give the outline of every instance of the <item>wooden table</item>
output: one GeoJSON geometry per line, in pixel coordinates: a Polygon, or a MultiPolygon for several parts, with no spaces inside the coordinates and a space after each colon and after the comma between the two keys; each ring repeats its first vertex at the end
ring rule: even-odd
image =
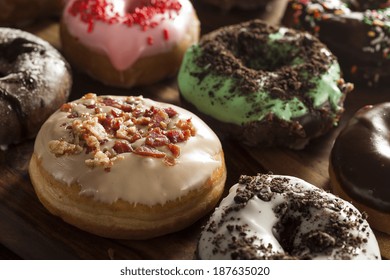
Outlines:
{"type": "MultiPolygon", "coordinates": [[[[192,259],[199,234],[202,226],[208,217],[202,219],[183,231],[146,241],[131,241],[106,239],[82,231],[51,215],[39,202],[30,182],[27,170],[33,147],[33,140],[7,148],[9,149],[0,152],[0,259],[192,259]]],[[[362,106],[390,100],[388,88],[370,88],[358,87],[347,98],[345,104],[346,109],[339,126],[323,137],[315,140],[303,151],[295,151],[277,148],[248,148],[233,140],[222,139],[228,171],[226,190],[236,182],[241,174],[254,175],[260,172],[270,172],[299,177],[321,188],[329,189],[328,158],[334,140],[340,130],[355,111],[362,106]]],[[[76,99],[88,92],[94,92],[100,94],[137,95],[141,94],[148,98],[180,105],[175,78],[151,86],[127,90],[107,87],[74,70],[74,84],[70,100],[76,99]]],[[[57,48],[61,49],[58,32],[58,23],[54,20],[41,22],[27,28],[27,30],[47,40],[57,48]]],[[[285,0],[278,0],[278,9],[274,9],[274,14],[259,15],[272,23],[278,22],[285,0]]],[[[213,24],[203,22],[209,15],[199,11],[204,33],[224,23],[220,20],[213,24]]],[[[378,239],[384,247],[384,236],[378,233],[378,239]]],[[[204,9],[202,5],[197,4],[197,9],[204,9]]],[[[240,16],[236,21],[244,19],[240,16]]]]}

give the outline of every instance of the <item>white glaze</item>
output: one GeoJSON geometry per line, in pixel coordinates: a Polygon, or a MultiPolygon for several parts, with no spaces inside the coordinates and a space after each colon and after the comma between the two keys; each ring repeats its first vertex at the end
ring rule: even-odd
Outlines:
{"type": "MultiPolygon", "coordinates": [[[[234,200],[238,190],[245,188],[245,185],[237,184],[231,188],[227,197],[223,199],[218,208],[216,209],[202,233],[198,246],[198,255],[200,259],[231,259],[231,251],[228,246],[233,236],[240,240],[243,238],[235,231],[229,231],[226,225],[238,225],[246,227],[245,234],[245,238],[255,237],[252,246],[258,246],[256,252],[259,259],[269,259],[275,254],[284,254],[285,252],[277,238],[278,234],[274,227],[279,219],[273,210],[278,205],[286,201],[285,194],[275,193],[273,197],[270,201],[264,201],[255,196],[249,200],[247,204],[238,211],[233,211],[224,216],[227,210],[238,205],[234,200]],[[273,252],[259,249],[261,245],[268,247],[271,243],[273,252]],[[212,232],[213,225],[218,225],[216,231],[212,232]],[[214,242],[218,242],[219,246],[215,246],[214,242]]],[[[348,231],[352,236],[365,238],[368,232],[368,242],[354,248],[350,248],[351,252],[350,259],[380,259],[380,251],[375,237],[368,225],[366,220],[358,228],[354,228],[348,231]],[[364,227],[368,228],[365,232],[361,231],[364,227]]],[[[323,225],[329,220],[330,214],[336,212],[332,209],[334,205],[329,205],[321,209],[311,209],[312,217],[307,220],[303,220],[293,244],[297,245],[300,241],[299,234],[318,229],[322,229],[323,225]]],[[[314,186],[298,178],[286,176],[266,175],[259,176],[268,176],[267,181],[269,182],[274,178],[287,178],[289,181],[289,191],[294,193],[296,197],[302,196],[302,191],[307,192],[316,192],[321,191],[321,193],[331,199],[337,199],[334,195],[320,190],[314,186]]],[[[311,254],[311,259],[329,259],[340,258],[335,247],[330,255],[321,253],[311,254]]],[[[345,211],[340,211],[338,220],[343,221],[344,219],[353,220],[359,219],[358,215],[347,216],[345,211]]],[[[350,208],[359,213],[357,209],[346,201],[342,208],[347,210],[350,208]]],[[[338,198],[338,202],[343,201],[338,198]]]]}
{"type": "MultiPolygon", "coordinates": [[[[148,107],[153,106],[161,108],[171,107],[179,113],[179,118],[186,120],[191,118],[197,134],[185,142],[176,144],[180,146],[181,152],[176,164],[168,167],[161,159],[142,156],[131,153],[122,153],[124,159],[116,160],[111,168],[110,172],[105,172],[103,167],[89,168],[84,162],[92,156],[83,152],[79,154],[56,157],[50,150],[48,143],[52,140],[67,139],[69,134],[63,123],[69,123],[68,113],[59,111],[52,115],[41,128],[36,139],[34,151],[42,163],[43,168],[57,180],[68,185],[75,182],[81,186],[81,194],[90,195],[97,200],[109,203],[115,202],[119,199],[135,204],[139,203],[147,205],[163,204],[168,201],[177,199],[205,183],[215,169],[221,166],[221,161],[213,158],[222,149],[220,141],[211,129],[195,115],[183,109],[173,105],[155,102],[149,99],[142,98],[142,105],[148,107]]],[[[85,106],[77,105],[77,111],[85,112],[85,106]]],[[[102,106],[103,112],[111,111],[112,107],[102,106]]],[[[126,98],[115,96],[109,96],[113,98],[126,98]]],[[[72,102],[79,104],[80,100],[72,102]]]]}
{"type": "MultiPolygon", "coordinates": [[[[191,36],[186,32],[191,25],[200,23],[192,21],[194,10],[191,3],[187,0],[178,0],[182,6],[178,14],[172,12],[173,19],[171,19],[168,11],[164,14],[155,16],[152,21],[160,23],[155,27],[143,32],[139,25],[135,24],[131,27],[121,23],[108,24],[100,21],[94,23],[93,32],[88,32],[88,25],[77,17],[72,16],[68,11],[69,7],[77,0],[69,0],[63,14],[63,21],[67,28],[69,33],[80,41],[80,43],[93,50],[107,55],[113,65],[117,70],[122,71],[127,69],[133,65],[139,58],[150,56],[169,51],[180,42],[184,40],[186,36],[191,36]],[[164,30],[167,30],[169,34],[169,39],[165,40],[163,34],[164,30]],[[153,38],[153,45],[147,45],[148,37],[153,38]]],[[[140,0],[116,0],[114,7],[119,14],[124,15],[129,6],[136,4],[140,0]]]]}

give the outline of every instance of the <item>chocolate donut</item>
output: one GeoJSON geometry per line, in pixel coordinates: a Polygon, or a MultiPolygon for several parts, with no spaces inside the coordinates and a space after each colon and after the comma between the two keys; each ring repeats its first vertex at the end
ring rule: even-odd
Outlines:
{"type": "Polygon", "coordinates": [[[69,65],[63,58],[60,53],[47,42],[29,33],[20,30],[7,28],[0,28],[0,145],[6,145],[19,142],[24,139],[34,137],[45,120],[57,109],[65,102],[69,95],[72,82],[69,65]]]}
{"type": "Polygon", "coordinates": [[[390,76],[390,2],[386,0],[374,0],[370,1],[362,0],[315,0],[311,1],[303,0],[290,0],[287,7],[285,15],[283,19],[283,24],[295,28],[306,30],[318,36],[321,41],[325,43],[338,58],[345,74],[347,78],[353,79],[354,82],[361,81],[372,85],[382,82],[386,82],[390,76]]]}
{"type": "Polygon", "coordinates": [[[224,198],[209,220],[201,234],[197,248],[197,257],[201,259],[261,259],[265,260],[282,259],[381,259],[377,241],[365,218],[354,206],[347,202],[298,178],[287,176],[260,174],[256,176],[241,176],[239,183],[231,188],[228,196],[224,198]]]}
{"type": "Polygon", "coordinates": [[[278,145],[298,149],[303,148],[311,139],[327,132],[336,124],[343,110],[343,102],[346,95],[352,89],[352,85],[344,82],[340,75],[339,65],[336,59],[318,39],[307,33],[284,28],[277,28],[267,25],[259,20],[252,21],[219,29],[203,37],[198,45],[194,45],[187,50],[178,77],[178,84],[183,102],[192,110],[196,110],[220,131],[227,133],[249,145],[278,145]]]}
{"type": "Polygon", "coordinates": [[[389,137],[390,133],[390,103],[384,103],[373,106],[369,105],[359,110],[349,122],[336,139],[331,153],[330,162],[330,176],[332,185],[334,192],[346,199],[353,201],[357,208],[368,213],[370,223],[372,227],[385,233],[390,234],[390,145],[389,137]]]}

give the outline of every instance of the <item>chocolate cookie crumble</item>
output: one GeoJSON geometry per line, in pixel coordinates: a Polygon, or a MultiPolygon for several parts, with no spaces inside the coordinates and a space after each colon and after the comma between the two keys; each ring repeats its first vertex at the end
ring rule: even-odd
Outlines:
{"type": "Polygon", "coordinates": [[[366,217],[350,204],[336,197],[297,178],[285,176],[259,174],[255,176],[241,176],[238,184],[233,187],[229,196],[225,199],[204,229],[198,245],[198,258],[225,259],[340,259],[380,258],[379,252],[374,235],[365,219],[366,217]],[[207,253],[211,247],[211,253],[207,253]]]}

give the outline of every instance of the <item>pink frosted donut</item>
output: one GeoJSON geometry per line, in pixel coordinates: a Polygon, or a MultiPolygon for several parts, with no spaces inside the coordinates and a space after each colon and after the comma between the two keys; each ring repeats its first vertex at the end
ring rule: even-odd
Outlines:
{"type": "Polygon", "coordinates": [[[199,22],[195,12],[189,0],[69,0],[64,11],[61,26],[61,36],[64,53],[73,65],[86,72],[95,78],[106,84],[123,87],[131,87],[137,85],[144,85],[153,83],[175,74],[180,66],[183,55],[188,46],[198,41],[199,35],[199,22]]]}

